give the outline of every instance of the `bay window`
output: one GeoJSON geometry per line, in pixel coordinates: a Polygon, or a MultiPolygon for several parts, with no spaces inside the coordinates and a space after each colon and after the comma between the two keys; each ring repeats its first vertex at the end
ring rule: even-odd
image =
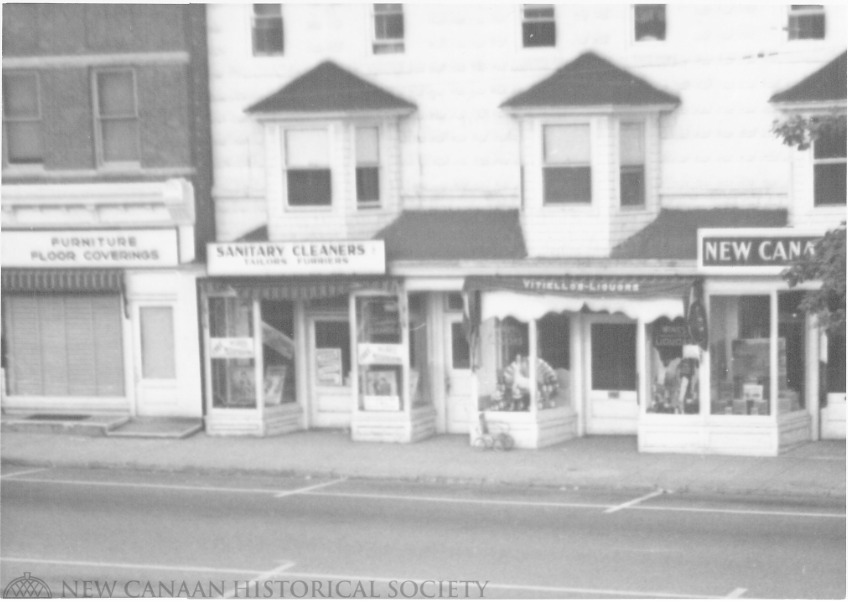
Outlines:
{"type": "Polygon", "coordinates": [[[592,184],[590,128],[589,124],[544,125],[543,144],[543,173],[544,205],[572,204],[587,204],[592,202],[592,184]]]}
{"type": "Polygon", "coordinates": [[[380,170],[379,127],[356,127],[355,132],[356,186],[357,204],[360,208],[377,207],[380,203],[380,170]]]}
{"type": "Polygon", "coordinates": [[[645,205],[645,142],[644,123],[621,123],[619,141],[620,147],[620,203],[622,207],[640,207],[645,205]]]}
{"type": "Polygon", "coordinates": [[[305,130],[293,129],[285,132],[286,173],[288,206],[293,207],[313,207],[332,206],[332,193],[329,144],[329,135],[327,129],[313,129],[305,130]]]}

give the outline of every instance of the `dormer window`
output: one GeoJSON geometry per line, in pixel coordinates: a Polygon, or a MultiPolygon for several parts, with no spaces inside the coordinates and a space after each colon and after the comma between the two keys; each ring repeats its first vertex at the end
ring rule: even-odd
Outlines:
{"type": "Polygon", "coordinates": [[[292,129],[285,131],[286,172],[288,206],[293,207],[328,207],[332,205],[332,191],[328,131],[324,129],[292,129]]]}
{"type": "Polygon", "coordinates": [[[577,204],[588,204],[592,202],[590,124],[568,124],[566,125],[544,125],[543,153],[544,159],[543,173],[544,205],[577,204]]]}
{"type": "Polygon", "coordinates": [[[825,14],[823,5],[791,5],[788,20],[788,36],[790,40],[815,39],[824,39],[825,35],[825,14]]]}
{"type": "Polygon", "coordinates": [[[555,6],[550,4],[523,4],[522,39],[523,47],[552,47],[556,46],[555,6]]]}

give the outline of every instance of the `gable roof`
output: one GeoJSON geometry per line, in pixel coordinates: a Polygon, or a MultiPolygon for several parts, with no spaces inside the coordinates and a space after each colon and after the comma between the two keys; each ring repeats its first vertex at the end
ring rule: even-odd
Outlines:
{"type": "Polygon", "coordinates": [[[637,105],[680,104],[680,98],[656,88],[641,78],[621,68],[592,52],[586,52],[530,88],[506,100],[500,107],[507,108],[568,107],[575,106],[608,105],[637,105]]]}
{"type": "Polygon", "coordinates": [[[518,210],[415,210],[402,212],[398,218],[378,233],[374,239],[385,239],[387,260],[465,260],[488,259],[524,259],[527,254],[520,224],[518,210]]]}
{"type": "Polygon", "coordinates": [[[682,210],[662,209],[656,219],[641,230],[615,247],[610,254],[611,258],[626,259],[697,259],[697,232],[699,228],[724,228],[785,227],[788,221],[788,212],[784,209],[772,210],[721,208],[716,209],[682,210]]]}
{"type": "Polygon", "coordinates": [[[844,52],[824,66],[791,87],[781,92],[775,94],[770,98],[770,102],[810,102],[836,100],[846,100],[846,59],[848,52],[844,52]]]}
{"type": "Polygon", "coordinates": [[[325,61],[290,82],[272,94],[245,109],[249,113],[308,112],[324,112],[378,110],[396,110],[411,111],[416,109],[415,105],[359,77],[330,61],[325,61]]]}

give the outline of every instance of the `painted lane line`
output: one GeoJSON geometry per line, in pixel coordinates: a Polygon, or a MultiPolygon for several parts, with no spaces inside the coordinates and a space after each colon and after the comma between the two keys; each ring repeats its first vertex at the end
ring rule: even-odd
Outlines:
{"type": "Polygon", "coordinates": [[[713,513],[772,516],[802,517],[821,518],[831,518],[846,519],[846,514],[842,514],[822,512],[807,512],[785,511],[759,510],[744,510],[713,508],[697,508],[666,506],[636,506],[631,508],[637,510],[666,511],[713,513]]]}
{"type": "Polygon", "coordinates": [[[148,564],[78,561],[72,560],[55,560],[9,557],[0,557],[0,562],[41,564],[50,565],[60,565],[103,568],[128,569],[146,569],[181,572],[218,573],[245,575],[256,573],[256,569],[235,569],[199,566],[183,566],[148,564]]]}
{"type": "Polygon", "coordinates": [[[13,480],[18,482],[89,486],[114,487],[145,488],[153,489],[193,491],[202,492],[219,492],[257,494],[255,493],[274,494],[286,491],[281,491],[273,489],[251,488],[217,487],[181,485],[142,483],[86,481],[55,479],[26,478],[21,480],[13,480]]]}
{"type": "Polygon", "coordinates": [[[273,495],[278,498],[294,495],[307,493],[306,492],[330,486],[347,480],[343,477],[335,480],[297,489],[290,491],[284,491],[273,495]]]}
{"type": "Polygon", "coordinates": [[[628,508],[632,507],[644,501],[661,495],[666,492],[662,489],[658,490],[638,498],[616,506],[606,509],[603,513],[612,513],[628,508]]]}
{"type": "MultiPolygon", "coordinates": [[[[247,583],[247,591],[249,594],[249,588],[251,583],[265,582],[271,580],[284,571],[294,566],[296,563],[289,561],[285,561],[275,568],[266,572],[259,574],[247,583]]],[[[236,586],[234,586],[233,590],[222,597],[227,599],[231,598],[238,597],[240,589],[236,586]]]]}
{"type": "Polygon", "coordinates": [[[727,595],[726,598],[741,598],[747,590],[747,588],[736,588],[727,595]]]}
{"type": "Polygon", "coordinates": [[[27,470],[24,471],[1,475],[0,479],[6,479],[13,478],[19,476],[43,472],[48,470],[50,468],[39,468],[35,469],[27,470]]]}

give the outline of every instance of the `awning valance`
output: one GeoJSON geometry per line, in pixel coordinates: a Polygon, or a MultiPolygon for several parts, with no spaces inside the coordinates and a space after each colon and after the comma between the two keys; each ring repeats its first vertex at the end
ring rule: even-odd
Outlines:
{"type": "Polygon", "coordinates": [[[117,269],[20,269],[4,268],[0,274],[3,293],[30,293],[89,292],[109,292],[120,293],[123,289],[123,270],[117,269]]]}
{"type": "Polygon", "coordinates": [[[399,290],[399,281],[393,278],[377,277],[365,277],[352,278],[340,277],[291,277],[287,278],[221,278],[202,282],[202,288],[208,294],[234,291],[239,297],[266,300],[286,300],[290,301],[311,300],[346,295],[352,291],[367,290],[395,293],[399,290]]]}
{"type": "Polygon", "coordinates": [[[645,322],[651,322],[663,316],[673,319],[685,315],[687,299],[695,278],[672,276],[663,277],[627,276],[565,276],[561,277],[468,277],[465,283],[465,292],[484,292],[481,296],[480,319],[512,317],[525,321],[539,319],[550,312],[579,311],[584,308],[599,312],[620,313],[645,322]]]}

